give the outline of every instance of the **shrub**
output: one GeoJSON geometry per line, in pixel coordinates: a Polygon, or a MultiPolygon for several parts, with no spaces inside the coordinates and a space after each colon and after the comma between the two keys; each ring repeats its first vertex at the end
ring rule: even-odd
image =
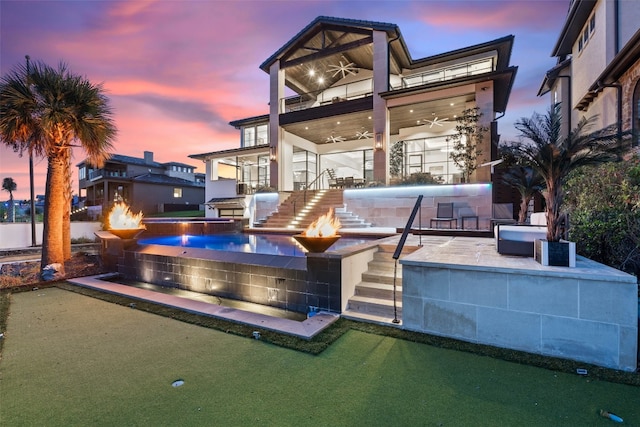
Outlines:
{"type": "Polygon", "coordinates": [[[576,241],[577,249],[580,254],[599,262],[639,276],[640,265],[640,160],[637,156],[629,160],[595,167],[581,168],[573,172],[567,182],[566,207],[570,217],[570,235],[572,240],[576,241]]]}

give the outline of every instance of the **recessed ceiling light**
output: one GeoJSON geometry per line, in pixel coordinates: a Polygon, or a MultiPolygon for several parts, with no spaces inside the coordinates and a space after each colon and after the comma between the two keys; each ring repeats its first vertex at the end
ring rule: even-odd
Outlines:
{"type": "Polygon", "coordinates": [[[308,126],[305,126],[305,130],[308,130],[309,129],[308,126]]]}
{"type": "Polygon", "coordinates": [[[450,103],[450,106],[454,106],[454,103],[450,103]]]}
{"type": "Polygon", "coordinates": [[[314,76],[315,74],[315,70],[311,69],[310,69],[308,73],[309,76],[314,76]]]}
{"type": "Polygon", "coordinates": [[[319,77],[318,79],[318,83],[322,84],[323,82],[324,84],[324,79],[323,77],[319,77]]]}
{"type": "Polygon", "coordinates": [[[373,118],[370,116],[368,116],[368,119],[370,120],[373,118]]]}
{"type": "Polygon", "coordinates": [[[338,126],[340,124],[342,123],[339,121],[337,121],[338,126]]]}
{"type": "Polygon", "coordinates": [[[410,109],[409,112],[412,113],[415,111],[412,109],[410,109]]]}

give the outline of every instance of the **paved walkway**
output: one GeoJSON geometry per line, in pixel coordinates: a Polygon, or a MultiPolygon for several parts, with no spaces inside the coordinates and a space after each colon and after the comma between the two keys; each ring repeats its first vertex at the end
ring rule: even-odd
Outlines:
{"type": "Polygon", "coordinates": [[[339,319],[339,315],[321,312],[301,322],[237,309],[161,293],[106,281],[102,279],[115,275],[111,273],[109,274],[70,279],[66,282],[83,287],[113,294],[125,296],[183,310],[189,312],[253,326],[306,339],[310,339],[339,319]]]}

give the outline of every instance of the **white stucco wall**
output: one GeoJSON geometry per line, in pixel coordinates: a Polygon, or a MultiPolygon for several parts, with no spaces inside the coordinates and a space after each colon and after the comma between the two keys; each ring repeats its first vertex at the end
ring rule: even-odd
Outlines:
{"type": "MultiPolygon", "coordinates": [[[[30,247],[32,243],[31,228],[31,223],[0,223],[0,249],[13,249],[30,247]]],[[[93,240],[95,237],[94,232],[101,230],[102,226],[101,222],[71,222],[71,239],[77,239],[84,238],[93,240]]],[[[43,223],[36,223],[36,245],[42,245],[43,223]]]]}

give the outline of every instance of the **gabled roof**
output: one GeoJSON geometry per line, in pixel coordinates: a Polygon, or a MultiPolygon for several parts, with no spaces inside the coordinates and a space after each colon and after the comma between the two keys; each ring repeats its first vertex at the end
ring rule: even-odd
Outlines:
{"type": "Polygon", "coordinates": [[[237,120],[229,122],[229,124],[237,129],[239,129],[243,126],[253,125],[258,124],[265,124],[269,122],[269,114],[263,114],[265,115],[256,116],[237,120]]]}
{"type": "Polygon", "coordinates": [[[474,45],[451,51],[415,60],[411,59],[410,68],[415,68],[422,67],[434,64],[439,64],[445,61],[452,61],[465,58],[474,55],[495,51],[497,52],[497,59],[496,70],[500,71],[509,67],[512,49],[515,35],[509,35],[494,40],[474,45]]]}
{"type": "Polygon", "coordinates": [[[567,68],[570,67],[572,59],[570,57],[558,62],[558,64],[551,69],[547,71],[537,95],[542,96],[549,92],[555,84],[555,80],[559,77],[561,72],[567,68]]]}
{"type": "Polygon", "coordinates": [[[596,4],[597,0],[575,0],[571,3],[568,15],[555,46],[551,54],[552,57],[561,56],[571,54],[573,45],[578,36],[582,31],[585,24],[596,4]]]}
{"type": "MultiPolygon", "coordinates": [[[[106,160],[107,163],[116,163],[133,165],[146,166],[150,166],[160,168],[165,167],[161,163],[154,161],[150,162],[146,162],[144,158],[140,158],[129,156],[117,154],[112,154],[109,159],[106,160]]],[[[86,159],[76,165],[79,166],[83,164],[88,163],[86,159]]]]}
{"type": "Polygon", "coordinates": [[[234,155],[239,156],[251,155],[256,154],[261,154],[269,151],[269,144],[262,144],[260,145],[231,149],[219,151],[215,151],[206,153],[189,155],[189,157],[194,159],[206,161],[211,159],[218,158],[222,158],[229,157],[234,155]]]}
{"type": "Polygon", "coordinates": [[[293,50],[299,49],[302,45],[316,34],[321,31],[322,27],[338,27],[344,30],[353,29],[361,29],[385,31],[391,35],[401,37],[399,27],[394,24],[371,21],[350,19],[339,18],[324,16],[319,16],[306,26],[259,66],[262,70],[268,73],[271,65],[277,60],[285,56],[293,50]]]}

